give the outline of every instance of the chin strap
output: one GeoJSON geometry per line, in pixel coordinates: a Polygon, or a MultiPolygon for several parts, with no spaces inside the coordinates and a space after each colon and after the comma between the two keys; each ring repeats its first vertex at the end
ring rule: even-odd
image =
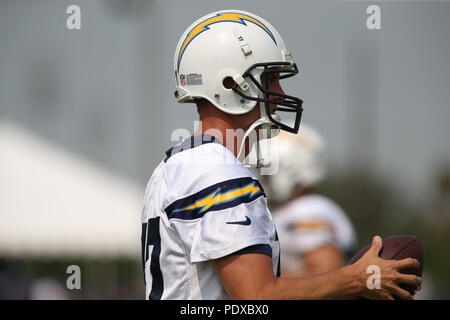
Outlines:
{"type": "MultiPolygon", "coordinates": [[[[237,157],[238,160],[242,162],[240,159],[244,150],[245,142],[250,133],[258,127],[260,127],[260,135],[255,142],[256,146],[256,155],[257,157],[256,168],[266,167],[270,166],[270,159],[265,159],[261,152],[260,144],[260,140],[269,139],[278,135],[280,130],[279,128],[273,129],[274,125],[272,121],[268,118],[266,114],[265,108],[261,103],[260,108],[260,113],[262,117],[254,122],[245,133],[241,143],[237,157]],[[272,130],[274,130],[276,134],[272,134],[272,130]]],[[[277,120],[282,119],[276,114],[272,116],[277,120]]],[[[244,164],[244,166],[249,167],[253,166],[250,164],[244,164]]]]}

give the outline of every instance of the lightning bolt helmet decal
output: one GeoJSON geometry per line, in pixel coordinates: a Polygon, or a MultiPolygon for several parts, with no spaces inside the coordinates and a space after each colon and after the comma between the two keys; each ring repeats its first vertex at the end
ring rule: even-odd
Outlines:
{"type": "Polygon", "coordinates": [[[256,25],[266,32],[274,42],[276,44],[275,36],[273,34],[267,26],[259,20],[246,14],[233,12],[225,12],[221,13],[217,13],[215,16],[203,20],[195,26],[189,31],[184,40],[180,48],[178,55],[177,69],[179,70],[180,63],[183,55],[187,47],[191,42],[195,38],[200,34],[208,30],[211,25],[216,23],[225,22],[232,22],[247,25],[245,21],[247,21],[256,25]]]}

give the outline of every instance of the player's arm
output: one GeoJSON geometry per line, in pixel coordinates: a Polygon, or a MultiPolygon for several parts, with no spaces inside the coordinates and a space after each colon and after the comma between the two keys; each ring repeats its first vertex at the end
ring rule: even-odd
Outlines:
{"type": "Polygon", "coordinates": [[[259,254],[247,254],[243,255],[234,255],[219,259],[214,261],[215,269],[229,295],[233,299],[297,299],[301,300],[308,299],[334,299],[349,298],[357,295],[360,289],[360,284],[355,277],[351,277],[351,271],[344,268],[333,272],[310,278],[275,278],[272,269],[272,262],[270,256],[259,254]]]}
{"type": "Polygon", "coordinates": [[[315,249],[301,254],[298,258],[305,266],[303,270],[299,272],[292,272],[282,271],[282,275],[286,277],[302,277],[315,275],[327,272],[338,269],[345,264],[345,257],[343,253],[340,248],[333,244],[327,244],[315,249]]]}
{"type": "Polygon", "coordinates": [[[214,266],[225,288],[232,299],[345,299],[357,296],[362,296],[373,299],[391,299],[394,294],[403,299],[412,299],[410,293],[400,288],[398,283],[405,283],[415,285],[420,285],[422,279],[414,275],[400,274],[399,270],[418,266],[418,261],[414,259],[394,260],[384,260],[377,257],[382,245],[380,237],[375,237],[371,249],[359,260],[355,264],[343,267],[335,271],[315,276],[303,278],[274,278],[271,260],[267,255],[257,254],[233,255],[218,259],[213,261],[214,266]],[[371,265],[379,265],[381,272],[381,289],[370,290],[366,285],[368,276],[367,267],[371,265]]]}

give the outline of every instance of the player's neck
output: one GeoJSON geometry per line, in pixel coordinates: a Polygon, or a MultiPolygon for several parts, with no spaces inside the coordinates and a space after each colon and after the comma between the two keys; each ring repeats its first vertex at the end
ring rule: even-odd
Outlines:
{"type": "MultiPolygon", "coordinates": [[[[237,157],[237,141],[230,141],[229,142],[230,138],[227,139],[227,130],[230,134],[234,129],[232,125],[224,119],[220,118],[212,117],[207,117],[200,120],[200,124],[198,130],[194,134],[194,136],[205,134],[215,137],[218,142],[219,142],[232,152],[237,157]]],[[[232,139],[237,140],[233,137],[232,139]]]]}
{"type": "MultiPolygon", "coordinates": [[[[197,130],[194,134],[194,136],[205,134],[213,136],[223,145],[228,149],[237,157],[240,141],[235,131],[240,127],[236,122],[237,120],[236,116],[229,115],[212,106],[210,107],[199,107],[200,120],[200,124],[197,130]]],[[[248,145],[246,145],[244,150],[249,150],[248,145]]],[[[246,131],[242,129],[244,133],[246,131]]]]}

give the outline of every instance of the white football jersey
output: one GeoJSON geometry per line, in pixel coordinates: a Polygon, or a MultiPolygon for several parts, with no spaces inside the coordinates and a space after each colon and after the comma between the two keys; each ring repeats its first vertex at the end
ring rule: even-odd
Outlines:
{"type": "Polygon", "coordinates": [[[167,156],[154,171],[147,186],[142,214],[142,257],[146,286],[146,299],[230,299],[213,268],[212,260],[232,254],[259,253],[270,255],[272,259],[274,276],[279,275],[279,245],[274,223],[267,207],[266,197],[262,187],[254,175],[240,163],[230,151],[210,136],[202,135],[188,139],[166,152],[167,156]]]}
{"type": "Polygon", "coordinates": [[[301,255],[327,244],[334,244],[346,253],[350,252],[356,244],[356,234],[351,222],[343,210],[332,200],[326,197],[316,194],[311,194],[299,197],[293,200],[281,208],[274,212],[274,218],[277,228],[281,245],[281,264],[283,268],[291,272],[298,272],[304,267],[301,259],[301,255]]]}

